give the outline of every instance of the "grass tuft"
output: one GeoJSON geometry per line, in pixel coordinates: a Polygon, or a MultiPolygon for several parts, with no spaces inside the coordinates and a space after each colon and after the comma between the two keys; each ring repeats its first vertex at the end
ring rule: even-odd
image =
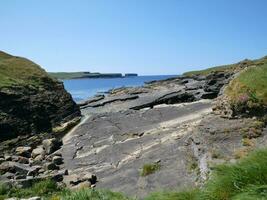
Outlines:
{"type": "Polygon", "coordinates": [[[157,192],[150,194],[147,198],[146,196],[145,200],[195,200],[199,194],[199,190],[195,189],[191,190],[182,191],[178,192],[172,191],[167,192],[167,191],[161,192],[157,192]]]}
{"type": "Polygon", "coordinates": [[[159,170],[160,170],[160,166],[161,167],[159,163],[148,163],[150,164],[145,164],[142,169],[141,174],[141,176],[146,176],[154,173],[159,170]]]}

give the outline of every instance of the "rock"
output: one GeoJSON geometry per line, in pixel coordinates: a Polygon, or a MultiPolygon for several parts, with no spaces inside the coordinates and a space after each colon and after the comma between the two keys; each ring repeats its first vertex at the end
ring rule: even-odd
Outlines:
{"type": "Polygon", "coordinates": [[[0,174],[3,174],[7,172],[14,171],[12,166],[10,165],[9,161],[5,161],[7,162],[3,162],[0,166],[0,174]]]}
{"type": "Polygon", "coordinates": [[[0,166],[0,173],[2,173],[2,174],[7,172],[16,173],[16,175],[27,175],[27,174],[29,171],[36,170],[36,167],[31,167],[28,165],[15,162],[7,161],[3,163],[0,166]]]}
{"type": "Polygon", "coordinates": [[[85,181],[83,182],[82,182],[76,185],[71,187],[71,189],[76,190],[84,189],[89,188],[91,188],[91,183],[89,181],[85,181]]]}
{"type": "Polygon", "coordinates": [[[26,177],[26,175],[16,175],[15,178],[15,180],[21,179],[25,179],[26,177]]]}
{"type": "Polygon", "coordinates": [[[33,163],[36,164],[41,164],[44,158],[44,156],[43,155],[39,155],[37,156],[33,159],[33,163]]]}
{"type": "Polygon", "coordinates": [[[62,144],[62,141],[59,141],[59,140],[55,138],[50,138],[52,139],[47,139],[43,141],[43,146],[45,150],[46,154],[50,154],[54,152],[60,148],[62,144]]]}
{"type": "Polygon", "coordinates": [[[42,167],[40,166],[33,166],[31,170],[29,172],[28,170],[27,176],[33,176],[34,177],[38,175],[40,169],[42,169],[42,167]]]}
{"type": "Polygon", "coordinates": [[[1,176],[3,176],[9,179],[10,179],[14,178],[15,174],[14,173],[6,172],[6,173],[1,176]]]}
{"type": "Polygon", "coordinates": [[[90,184],[95,184],[97,180],[97,177],[95,175],[88,173],[86,174],[78,174],[80,175],[75,174],[64,176],[64,178],[63,182],[69,187],[71,187],[75,185],[78,185],[79,183],[86,182],[86,181],[92,183],[90,184]]]}
{"type": "Polygon", "coordinates": [[[17,147],[16,149],[16,153],[17,155],[29,158],[31,157],[31,153],[32,149],[31,147],[25,147],[21,146],[23,147],[17,147]]]}
{"type": "Polygon", "coordinates": [[[29,164],[29,158],[24,157],[20,156],[12,156],[12,161],[24,164],[29,164]]]}
{"type": "Polygon", "coordinates": [[[79,184],[81,181],[79,181],[79,176],[74,174],[72,175],[70,175],[64,176],[63,182],[65,183],[67,187],[71,187],[71,186],[79,184]]]}
{"type": "Polygon", "coordinates": [[[90,98],[89,99],[78,104],[80,106],[85,106],[85,105],[99,101],[105,98],[105,95],[95,95],[94,97],[90,98]]]}
{"type": "Polygon", "coordinates": [[[63,158],[59,156],[54,156],[52,160],[53,163],[57,165],[61,165],[63,162],[63,158]]]}
{"type": "Polygon", "coordinates": [[[38,173],[41,174],[39,173],[44,173],[45,171],[43,168],[39,170],[38,173]]]}
{"type": "Polygon", "coordinates": [[[41,197],[29,197],[31,198],[23,199],[19,199],[22,200],[41,200],[41,197]]]}
{"type": "Polygon", "coordinates": [[[31,154],[31,157],[34,158],[40,155],[43,156],[45,153],[45,149],[44,151],[43,146],[40,146],[34,149],[33,150],[31,154]]]}
{"type": "Polygon", "coordinates": [[[61,173],[64,175],[69,175],[69,173],[67,169],[63,169],[58,172],[61,173]]]}
{"type": "Polygon", "coordinates": [[[49,170],[58,170],[59,168],[56,164],[48,162],[49,163],[45,163],[44,166],[43,166],[46,171],[49,170]]]}
{"type": "Polygon", "coordinates": [[[60,172],[59,172],[57,173],[56,173],[52,175],[51,174],[51,179],[55,181],[56,182],[62,182],[63,180],[64,173],[60,172]]]}
{"type": "Polygon", "coordinates": [[[8,155],[5,155],[4,157],[5,161],[12,161],[12,156],[8,155]]]}
{"type": "Polygon", "coordinates": [[[6,160],[4,158],[0,158],[0,164],[1,164],[6,160]]]}

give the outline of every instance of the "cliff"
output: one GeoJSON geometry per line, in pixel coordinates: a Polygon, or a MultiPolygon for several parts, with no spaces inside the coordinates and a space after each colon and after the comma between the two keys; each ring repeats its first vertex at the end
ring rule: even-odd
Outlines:
{"type": "Polygon", "coordinates": [[[0,51],[0,140],[3,140],[15,137],[21,135],[26,135],[31,133],[36,134],[42,132],[48,132],[52,130],[52,128],[62,123],[72,119],[80,115],[80,110],[73,100],[70,94],[66,92],[62,83],[52,78],[38,65],[27,59],[10,55],[4,52],[0,51]]]}

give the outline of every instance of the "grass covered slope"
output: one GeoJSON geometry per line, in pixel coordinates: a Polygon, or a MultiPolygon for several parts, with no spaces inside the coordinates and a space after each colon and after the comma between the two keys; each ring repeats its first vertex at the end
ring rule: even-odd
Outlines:
{"type": "Polygon", "coordinates": [[[230,100],[230,102],[233,106],[236,112],[241,112],[248,108],[252,111],[257,112],[263,107],[267,107],[267,60],[262,64],[257,66],[253,66],[245,70],[237,77],[231,82],[227,88],[225,93],[230,100]]]}
{"type": "Polygon", "coordinates": [[[27,59],[10,55],[4,52],[0,51],[0,88],[2,87],[15,86],[23,86],[28,85],[37,86],[42,83],[42,80],[47,77],[47,74],[41,67],[27,59]]]}

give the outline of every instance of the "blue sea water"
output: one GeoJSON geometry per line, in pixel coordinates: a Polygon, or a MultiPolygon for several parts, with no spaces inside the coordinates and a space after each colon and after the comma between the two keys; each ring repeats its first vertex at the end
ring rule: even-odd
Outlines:
{"type": "Polygon", "coordinates": [[[83,79],[79,79],[63,80],[64,85],[66,90],[72,95],[73,99],[77,102],[84,100],[97,94],[106,92],[111,89],[122,87],[138,86],[142,86],[145,82],[147,82],[155,80],[161,80],[177,76],[175,75],[159,75],[157,76],[143,76],[131,77],[115,78],[111,78],[83,79]]]}

